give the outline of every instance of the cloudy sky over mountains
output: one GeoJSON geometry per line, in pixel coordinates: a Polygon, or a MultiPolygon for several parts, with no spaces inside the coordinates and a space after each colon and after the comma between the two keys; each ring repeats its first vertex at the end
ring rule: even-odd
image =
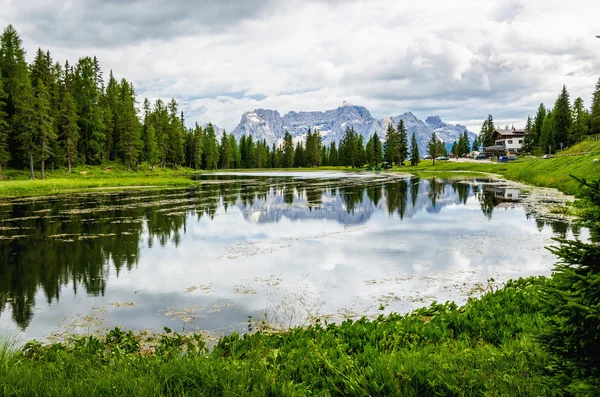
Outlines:
{"type": "Polygon", "coordinates": [[[82,55],[98,55],[104,70],[113,69],[115,76],[133,81],[140,97],[178,99],[189,121],[214,122],[232,131],[244,111],[259,108],[272,108],[284,113],[290,110],[323,110],[338,107],[344,101],[366,106],[376,118],[412,111],[421,118],[437,113],[446,121],[465,124],[477,133],[482,121],[490,112],[499,123],[521,125],[529,113],[533,115],[539,103],[552,104],[564,83],[573,97],[582,96],[588,107],[593,88],[600,75],[600,27],[600,1],[513,0],[440,2],[436,0],[404,1],[376,0],[178,0],[68,0],[0,0],[0,27],[12,23],[21,35],[30,61],[38,46],[50,50],[56,61],[75,60],[82,55]]]}

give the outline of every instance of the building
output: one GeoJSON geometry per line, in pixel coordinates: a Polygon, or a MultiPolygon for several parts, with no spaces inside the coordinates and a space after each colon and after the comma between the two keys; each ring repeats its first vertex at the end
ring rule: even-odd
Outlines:
{"type": "Polygon", "coordinates": [[[515,129],[514,127],[509,129],[495,129],[493,136],[495,142],[495,146],[503,146],[508,153],[520,153],[521,151],[526,131],[523,129],[515,129]]]}

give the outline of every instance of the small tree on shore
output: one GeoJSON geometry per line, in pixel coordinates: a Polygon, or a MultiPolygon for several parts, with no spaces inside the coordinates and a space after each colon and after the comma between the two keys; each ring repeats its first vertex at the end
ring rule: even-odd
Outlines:
{"type": "Polygon", "coordinates": [[[433,163],[432,165],[435,165],[435,158],[441,155],[440,141],[439,141],[435,132],[434,132],[430,140],[427,145],[428,154],[432,157],[433,163]]]}
{"type": "Polygon", "coordinates": [[[415,133],[413,132],[411,139],[411,155],[410,157],[411,165],[414,166],[418,165],[420,161],[420,156],[418,144],[415,133]]]}

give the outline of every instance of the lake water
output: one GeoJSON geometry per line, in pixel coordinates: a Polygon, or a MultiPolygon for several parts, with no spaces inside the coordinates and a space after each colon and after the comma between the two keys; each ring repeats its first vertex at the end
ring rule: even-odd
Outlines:
{"type": "Polygon", "coordinates": [[[553,236],[571,236],[569,225],[557,221],[547,222],[519,205],[520,191],[487,185],[483,180],[451,181],[400,177],[388,174],[309,173],[216,174],[197,176],[203,183],[186,189],[135,190],[0,201],[0,333],[20,333],[23,338],[42,338],[54,332],[84,332],[118,325],[129,329],[159,331],[166,325],[175,330],[205,330],[217,335],[247,328],[249,315],[253,322],[262,320],[283,325],[301,325],[319,318],[332,321],[394,311],[403,313],[436,300],[465,302],[468,296],[478,295],[492,277],[498,282],[521,276],[549,274],[555,258],[544,248],[553,236]]]}

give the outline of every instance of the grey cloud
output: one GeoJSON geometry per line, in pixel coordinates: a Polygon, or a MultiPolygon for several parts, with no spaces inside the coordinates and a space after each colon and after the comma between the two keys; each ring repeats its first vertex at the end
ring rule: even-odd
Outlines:
{"type": "Polygon", "coordinates": [[[52,2],[29,2],[13,3],[8,16],[20,32],[39,44],[72,47],[115,47],[147,40],[169,40],[177,37],[207,32],[211,33],[224,31],[247,19],[256,18],[268,10],[271,0],[204,0],[200,1],[188,0],[171,1],[167,0],[134,0],[114,1],[92,0],[78,0],[70,3],[52,2]]]}

